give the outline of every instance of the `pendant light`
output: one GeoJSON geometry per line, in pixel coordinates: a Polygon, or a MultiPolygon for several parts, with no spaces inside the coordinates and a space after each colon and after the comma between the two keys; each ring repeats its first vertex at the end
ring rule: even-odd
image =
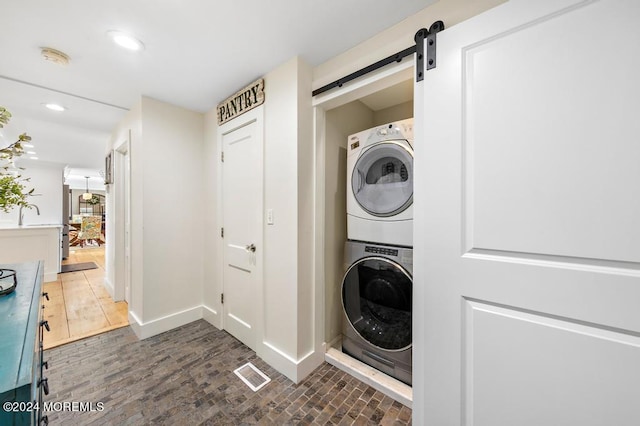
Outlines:
{"type": "Polygon", "coordinates": [[[83,200],[87,201],[92,199],[93,195],[93,194],[89,192],[88,185],[89,176],[85,176],[86,182],[86,192],[82,194],[82,196],[83,200]]]}

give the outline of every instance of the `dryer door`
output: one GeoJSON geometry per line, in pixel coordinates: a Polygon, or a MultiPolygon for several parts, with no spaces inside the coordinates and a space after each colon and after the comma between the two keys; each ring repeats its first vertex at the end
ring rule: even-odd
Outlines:
{"type": "Polygon", "coordinates": [[[373,145],[365,150],[358,159],[353,170],[351,180],[351,188],[358,203],[367,213],[378,217],[386,217],[393,216],[403,211],[411,205],[413,196],[413,152],[406,141],[385,141],[373,145]]]}
{"type": "Polygon", "coordinates": [[[412,279],[406,271],[396,263],[388,259],[375,257],[370,257],[359,260],[350,267],[343,280],[342,293],[342,300],[345,313],[351,325],[360,336],[373,345],[381,349],[396,351],[406,349],[412,345],[412,279]]]}

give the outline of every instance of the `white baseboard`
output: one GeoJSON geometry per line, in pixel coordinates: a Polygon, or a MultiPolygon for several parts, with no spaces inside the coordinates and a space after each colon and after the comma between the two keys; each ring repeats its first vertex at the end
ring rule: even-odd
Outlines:
{"type": "Polygon", "coordinates": [[[324,362],[324,352],[325,354],[324,345],[318,350],[316,350],[309,353],[300,360],[298,362],[297,367],[297,377],[298,379],[297,384],[309,375],[318,367],[324,362]]]}
{"type": "Polygon", "coordinates": [[[45,272],[44,275],[43,280],[44,283],[53,282],[58,280],[58,273],[56,272],[45,272]]]}
{"type": "Polygon", "coordinates": [[[218,329],[221,329],[221,320],[220,316],[217,311],[205,305],[202,305],[202,318],[218,329]]]}
{"type": "Polygon", "coordinates": [[[411,387],[349,356],[338,349],[330,347],[325,355],[325,360],[329,363],[344,371],[384,394],[411,408],[413,399],[413,392],[411,387]]]}
{"type": "Polygon", "coordinates": [[[128,312],[129,325],[139,339],[141,339],[141,332],[142,334],[141,326],[141,322],[138,318],[136,314],[130,310],[128,312]]]}
{"type": "Polygon", "coordinates": [[[278,371],[283,374],[295,383],[298,383],[308,376],[311,372],[321,365],[324,360],[324,350],[318,350],[312,351],[298,360],[296,360],[271,344],[263,341],[258,355],[262,358],[270,365],[278,371]]]}
{"type": "Polygon", "coordinates": [[[142,323],[133,312],[129,312],[130,325],[139,339],[145,339],[203,318],[202,309],[202,305],[201,305],[185,310],[163,317],[142,323]]]}
{"type": "MultiPolygon", "coordinates": [[[[200,319],[204,319],[216,328],[221,328],[221,320],[219,312],[205,305],[201,305],[143,323],[134,312],[129,311],[129,318],[130,326],[139,339],[145,339],[181,326],[200,319]]],[[[297,360],[282,351],[268,342],[262,342],[257,353],[266,362],[278,371],[296,383],[300,382],[325,361],[325,348],[323,343],[322,348],[310,352],[297,360]]]]}
{"type": "Polygon", "coordinates": [[[113,285],[107,277],[105,277],[104,280],[104,286],[106,290],[109,294],[113,301],[114,300],[115,302],[115,295],[114,297],[115,289],[113,285]]]}

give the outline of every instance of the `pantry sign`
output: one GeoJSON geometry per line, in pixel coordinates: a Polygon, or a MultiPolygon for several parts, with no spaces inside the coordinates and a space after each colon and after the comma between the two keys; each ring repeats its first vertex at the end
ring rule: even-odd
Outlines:
{"type": "Polygon", "coordinates": [[[264,103],[265,96],[264,91],[264,79],[260,79],[240,90],[217,106],[218,116],[218,126],[264,103]]]}

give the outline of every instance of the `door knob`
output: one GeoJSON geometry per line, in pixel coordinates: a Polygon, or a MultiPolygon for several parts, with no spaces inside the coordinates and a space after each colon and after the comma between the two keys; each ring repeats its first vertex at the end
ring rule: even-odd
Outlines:
{"type": "Polygon", "coordinates": [[[254,245],[253,243],[251,244],[246,246],[245,248],[247,251],[251,251],[251,252],[255,253],[256,249],[255,243],[254,245]]]}

